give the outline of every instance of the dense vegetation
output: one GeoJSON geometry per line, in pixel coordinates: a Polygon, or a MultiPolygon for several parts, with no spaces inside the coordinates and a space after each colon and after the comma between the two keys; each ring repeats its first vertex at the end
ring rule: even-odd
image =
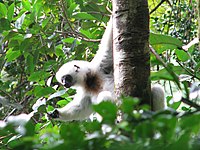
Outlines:
{"type": "Polygon", "coordinates": [[[51,111],[56,107],[62,107],[72,100],[75,91],[71,88],[66,92],[56,81],[54,77],[56,71],[61,65],[70,60],[81,59],[90,61],[94,56],[109,17],[111,8],[111,3],[105,0],[51,0],[47,1],[41,0],[0,0],[0,7],[0,110],[0,149],[96,149],[179,149],[199,149],[200,145],[200,130],[199,97],[195,97],[195,93],[199,92],[200,68],[200,52],[197,45],[193,45],[187,50],[183,50],[182,46],[193,40],[197,35],[197,9],[195,0],[190,1],[176,0],[162,1],[162,5],[155,9],[160,1],[149,0],[150,14],[150,42],[152,54],[151,57],[152,71],[151,78],[152,82],[160,82],[165,88],[167,92],[166,97],[168,104],[174,111],[151,112],[148,106],[138,106],[139,100],[135,98],[123,97],[123,102],[120,107],[108,102],[104,102],[94,107],[94,110],[103,116],[103,122],[92,121],[73,122],[67,123],[55,121],[48,118],[47,113],[51,111]],[[115,120],[117,113],[117,109],[122,109],[124,120],[116,125],[115,120]],[[30,122],[26,122],[31,117],[30,122]],[[35,112],[32,117],[33,110],[35,112]]]}

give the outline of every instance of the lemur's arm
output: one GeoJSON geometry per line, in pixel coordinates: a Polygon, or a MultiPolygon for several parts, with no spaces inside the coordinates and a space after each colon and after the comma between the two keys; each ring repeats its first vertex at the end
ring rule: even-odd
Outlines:
{"type": "Polygon", "coordinates": [[[91,62],[95,70],[97,69],[104,73],[108,74],[113,73],[113,50],[112,52],[113,47],[113,43],[112,36],[113,38],[112,25],[112,17],[111,17],[108,23],[105,31],[102,37],[101,42],[99,45],[99,48],[95,56],[91,62]]]}
{"type": "Polygon", "coordinates": [[[92,110],[91,98],[89,96],[79,97],[77,94],[76,96],[73,101],[72,101],[65,106],[65,107],[54,110],[53,112],[49,114],[49,116],[57,120],[70,121],[78,120],[82,120],[86,119],[91,115],[93,111],[92,110]]]}

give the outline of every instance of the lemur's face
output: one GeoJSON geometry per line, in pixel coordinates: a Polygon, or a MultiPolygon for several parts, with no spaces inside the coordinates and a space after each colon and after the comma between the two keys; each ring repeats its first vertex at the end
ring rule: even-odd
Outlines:
{"type": "Polygon", "coordinates": [[[83,82],[85,74],[88,72],[89,68],[89,62],[83,61],[72,61],[67,63],[62,66],[61,67],[56,74],[56,78],[58,82],[59,82],[64,86],[67,88],[71,88],[69,87],[80,84],[83,82]]]}
{"type": "Polygon", "coordinates": [[[67,74],[68,75],[64,75],[61,79],[61,83],[67,88],[71,87],[72,85],[73,87],[74,82],[73,77],[71,75],[67,74]]]}

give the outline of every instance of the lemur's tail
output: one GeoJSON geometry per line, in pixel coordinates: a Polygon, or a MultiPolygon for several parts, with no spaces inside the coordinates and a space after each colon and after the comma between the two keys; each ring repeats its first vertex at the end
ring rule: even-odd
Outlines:
{"type": "Polygon", "coordinates": [[[161,85],[157,84],[155,86],[154,84],[151,90],[152,95],[153,109],[155,111],[166,109],[167,105],[166,107],[165,94],[163,87],[161,85]]]}

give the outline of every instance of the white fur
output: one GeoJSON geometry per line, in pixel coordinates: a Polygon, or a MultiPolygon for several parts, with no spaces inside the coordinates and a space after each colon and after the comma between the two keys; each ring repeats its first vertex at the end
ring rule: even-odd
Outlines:
{"type": "MultiPolygon", "coordinates": [[[[95,69],[93,69],[93,67],[90,62],[82,61],[72,61],[63,65],[56,74],[56,78],[62,85],[61,79],[63,75],[69,74],[73,76],[76,80],[76,82],[73,86],[73,88],[75,88],[77,93],[72,101],[65,106],[65,107],[58,109],[60,117],[56,119],[59,120],[67,121],[80,120],[87,119],[92,113],[92,104],[98,104],[104,100],[112,100],[113,98],[112,94],[114,89],[114,87],[113,83],[109,83],[107,77],[103,76],[100,75],[102,82],[102,88],[99,93],[92,93],[84,88],[84,82],[86,75],[88,72],[92,72],[97,73],[95,69]],[[78,72],[76,72],[76,67],[74,67],[74,65],[79,66],[78,72]],[[106,90],[110,89],[112,92],[106,90]]],[[[101,118],[101,117],[97,115],[95,116],[100,122],[101,118]]]]}
{"type": "Polygon", "coordinates": [[[83,82],[83,81],[85,77],[86,72],[88,72],[91,67],[89,62],[85,61],[77,60],[73,61],[72,61],[65,64],[61,66],[61,67],[56,74],[56,77],[57,81],[61,83],[62,84],[61,80],[64,75],[69,74],[73,76],[74,77],[76,77],[76,84],[73,86],[82,86],[83,82]],[[80,67],[80,69],[78,69],[78,74],[76,71],[77,68],[73,65],[76,65],[80,67]]]}
{"type": "Polygon", "coordinates": [[[162,86],[158,84],[156,84],[152,86],[151,90],[152,96],[153,106],[153,110],[156,111],[166,109],[166,105],[165,96],[164,90],[162,86]]]}

